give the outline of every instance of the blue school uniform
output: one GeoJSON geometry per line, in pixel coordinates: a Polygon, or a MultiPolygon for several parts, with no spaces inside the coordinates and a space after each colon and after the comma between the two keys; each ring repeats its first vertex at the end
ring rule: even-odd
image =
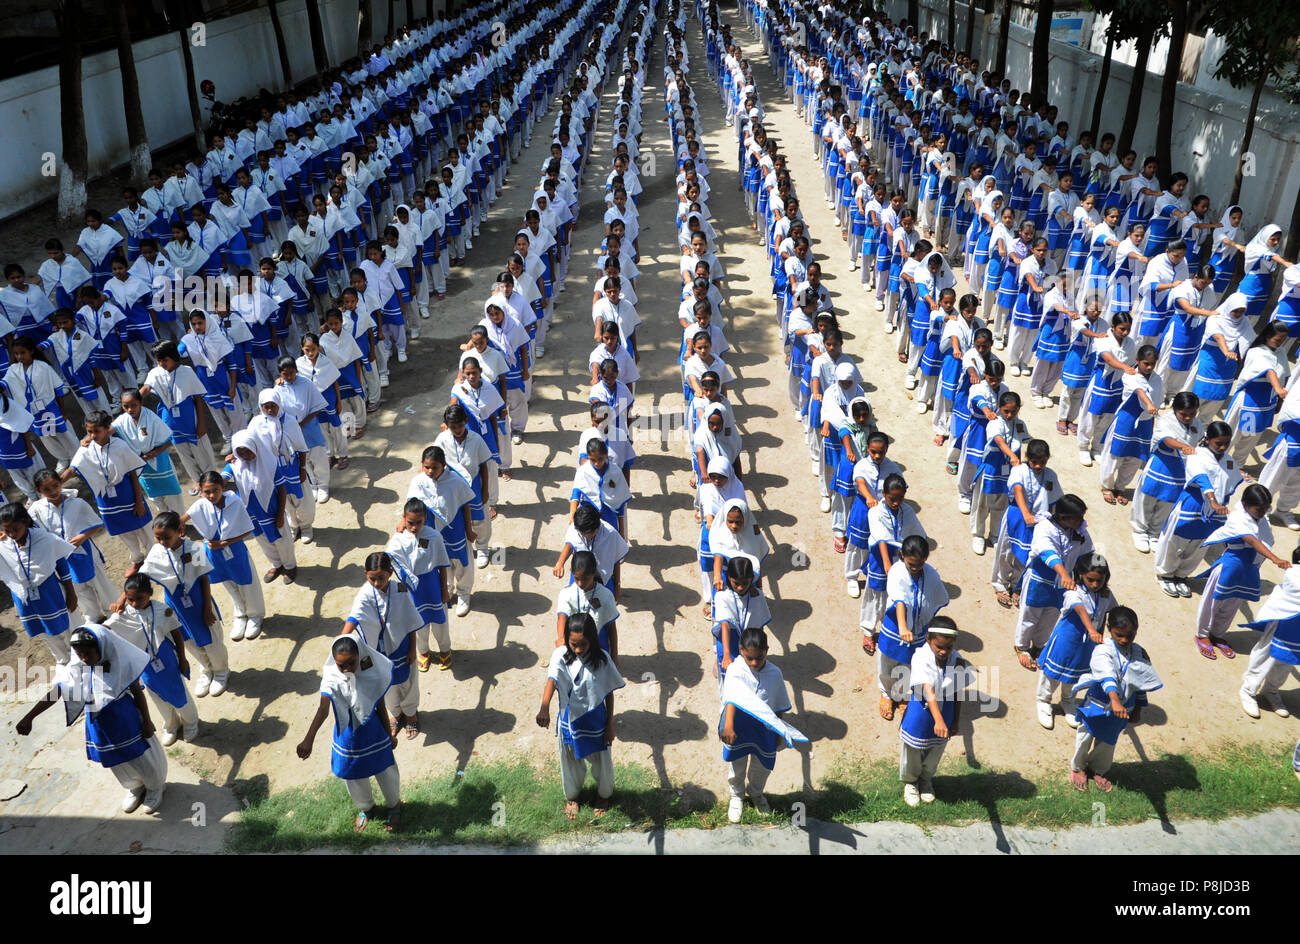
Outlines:
{"type": "Polygon", "coordinates": [[[381,723],[376,705],[362,725],[356,728],[345,722],[341,723],[336,709],[331,755],[331,770],[334,775],[345,780],[362,780],[384,771],[395,764],[390,736],[381,723]]]}
{"type": "Polygon", "coordinates": [[[1101,633],[1106,613],[1114,603],[1114,597],[1106,590],[1103,595],[1091,593],[1084,587],[1080,586],[1065,596],[1061,616],[1037,661],[1042,672],[1047,677],[1072,687],[1088,669],[1095,644],[1084,626],[1081,617],[1076,610],[1077,605],[1084,606],[1095,630],[1101,633]]]}
{"type": "Polygon", "coordinates": [[[127,690],[96,712],[87,711],[85,717],[85,740],[88,759],[108,768],[134,760],[144,754],[149,749],[149,743],[143,734],[140,715],[131,693],[127,690]]]}

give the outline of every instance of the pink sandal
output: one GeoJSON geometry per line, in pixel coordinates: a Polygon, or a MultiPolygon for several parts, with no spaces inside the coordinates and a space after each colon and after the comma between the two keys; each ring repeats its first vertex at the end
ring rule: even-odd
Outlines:
{"type": "Polygon", "coordinates": [[[1235,651],[1224,639],[1218,638],[1210,637],[1210,642],[1226,659],[1234,659],[1236,655],[1235,651]]]}
{"type": "Polygon", "coordinates": [[[1215,648],[1209,641],[1198,636],[1194,637],[1198,650],[1202,656],[1212,661],[1217,659],[1215,648]]]}

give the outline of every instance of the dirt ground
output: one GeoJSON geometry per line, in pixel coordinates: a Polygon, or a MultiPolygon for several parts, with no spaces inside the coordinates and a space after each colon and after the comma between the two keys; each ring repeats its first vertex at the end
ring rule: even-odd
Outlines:
{"type": "MultiPolygon", "coordinates": [[[[214,822],[235,810],[227,786],[283,789],[329,777],[329,732],[321,732],[308,762],[293,753],[315,709],[320,668],[362,577],[361,560],[386,542],[419,456],[436,434],[461,339],[480,316],[482,298],[529,200],[551,116],[509,180],[464,269],[459,269],[392,386],[316,518],[316,543],[299,547],[299,582],[269,587],[264,636],[232,644],[230,692],[200,700],[201,737],[172,749],[172,789],[159,818],[175,823],[191,816],[191,800],[215,803],[214,822]]],[[[746,484],[773,552],[764,571],[773,618],[771,656],[785,674],[795,708],[789,719],[812,739],[811,749],[781,756],[770,784],[774,793],[815,786],[837,762],[897,757],[898,731],[876,715],[875,664],[860,649],[857,600],[849,599],[789,402],[765,253],[750,228],[737,182],[734,139],[708,75],[699,24],[688,21],[695,84],[712,172],[712,210],[726,272],[727,361],[740,378],[731,397],[744,435],[746,484]]],[[[610,132],[607,119],[597,132],[565,294],[559,296],[545,358],[537,364],[529,429],[510,481],[503,482],[493,565],[478,573],[470,616],[452,620],[454,668],[421,676],[421,735],[396,751],[404,778],[452,775],[474,762],[523,758],[548,769],[555,766],[555,736],[534,723],[554,630],[553,603],[563,583],[550,574],[562,541],[579,432],[587,426],[589,304],[610,132]]],[[[786,99],[757,42],[732,10],[726,13],[756,70],[764,108],[791,166],[847,339],[846,348],[861,359],[867,390],[937,550],[929,558],[947,583],[961,651],[978,667],[988,710],[966,712],[943,765],[946,773],[988,765],[1033,777],[1064,776],[1074,733],[1062,723],[1046,732],[1034,720],[1034,675],[1018,667],[1012,652],[1013,615],[997,605],[987,584],[991,557],[975,557],[929,424],[906,397],[892,339],[881,334],[874,300],[865,297],[825,202],[806,127],[786,99]]],[[[701,617],[688,465],[681,441],[639,441],[628,526],[633,549],[624,566],[619,635],[625,687],[617,701],[615,760],[652,767],[664,785],[708,804],[726,791],[716,728],[718,701],[708,622],[701,617]]],[[[1080,468],[1067,447],[1054,460],[1064,486],[1090,502],[1089,527],[1111,562],[1117,599],[1136,607],[1143,620],[1140,635],[1165,683],[1134,733],[1145,756],[1201,749],[1223,739],[1276,741],[1297,729],[1269,713],[1256,722],[1242,715],[1235,696],[1246,660],[1205,662],[1190,641],[1197,599],[1170,601],[1155,586],[1150,559],[1131,548],[1125,514],[1100,502],[1095,469],[1080,468]]],[[[3,825],[19,813],[27,826],[49,816],[107,817],[105,829],[88,827],[71,848],[112,848],[149,828],[116,811],[118,784],[85,758],[80,727],[66,729],[48,712],[29,740],[15,737],[20,704],[0,705],[0,777],[25,780],[28,790],[0,808],[0,848],[64,848],[3,825]]],[[[638,415],[680,411],[678,292],[671,144],[662,109],[662,45],[658,42],[646,77],[642,148],[656,151],[659,176],[646,179],[641,203],[638,415]]],[[[49,660],[42,644],[26,640],[11,608],[0,616],[0,667],[49,660]]],[[[0,227],[0,246],[36,245],[30,219],[0,227]]],[[[1029,429],[1058,447],[1049,413],[1026,408],[1029,429]]],[[[1253,643],[1250,630],[1228,634],[1241,654],[1253,643]]],[[[1131,760],[1135,745],[1124,741],[1118,758],[1131,760]]],[[[607,117],[614,96],[606,92],[600,114],[607,117]]],[[[1294,687],[1285,700],[1300,713],[1294,687]]],[[[1009,380],[1025,396],[1026,379],[1009,380]]]]}

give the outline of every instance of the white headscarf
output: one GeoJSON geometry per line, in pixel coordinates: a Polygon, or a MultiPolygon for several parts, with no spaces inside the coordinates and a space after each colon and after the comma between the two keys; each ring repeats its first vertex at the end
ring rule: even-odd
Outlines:
{"type": "Polygon", "coordinates": [[[1281,227],[1276,224],[1268,224],[1261,228],[1245,247],[1245,271],[1250,272],[1255,264],[1262,258],[1277,253],[1277,249],[1268,247],[1268,241],[1273,236],[1281,233],[1281,227]]]}
{"type": "Polygon", "coordinates": [[[756,519],[746,502],[741,499],[731,499],[725,502],[714,517],[709,533],[709,544],[711,552],[728,558],[745,554],[760,562],[768,554],[770,549],[768,544],[761,534],[756,533],[756,519]],[[745,519],[738,534],[733,534],[727,526],[726,522],[729,512],[734,508],[740,509],[745,519]]]}
{"type": "Polygon", "coordinates": [[[255,497],[263,510],[268,512],[274,494],[277,466],[275,455],[269,443],[264,437],[258,436],[246,429],[235,432],[232,436],[232,450],[234,457],[231,463],[236,485],[247,502],[249,496],[255,497]],[[238,454],[238,449],[247,449],[255,455],[253,461],[246,460],[238,454]]]}
{"type": "Polygon", "coordinates": [[[573,487],[584,495],[591,504],[599,510],[605,509],[618,510],[630,499],[631,493],[621,470],[613,461],[607,459],[605,471],[599,472],[591,461],[580,464],[575,472],[573,487]]]}
{"type": "Polygon", "coordinates": [[[65,703],[68,725],[72,724],[87,707],[93,715],[129,691],[131,685],[138,680],[149,662],[148,654],[101,624],[85,623],[82,627],[94,636],[98,645],[100,657],[98,665],[92,667],[83,662],[76,650],[72,648],[68,662],[57,669],[56,678],[59,692],[65,703]]]}
{"type": "Polygon", "coordinates": [[[1243,356],[1256,335],[1244,313],[1248,303],[1247,297],[1239,292],[1233,292],[1216,309],[1216,314],[1207,319],[1204,337],[1206,344],[1213,344],[1213,338],[1217,335],[1222,335],[1229,350],[1234,350],[1243,356]],[[1234,312],[1241,312],[1240,316],[1234,316],[1234,312]]]}
{"type": "Polygon", "coordinates": [[[724,455],[729,462],[733,462],[739,455],[741,447],[741,437],[734,427],[729,425],[730,417],[727,410],[720,404],[714,403],[708,407],[694,434],[693,443],[694,447],[704,449],[707,456],[724,455]],[[723,428],[722,433],[716,434],[708,427],[708,418],[716,413],[722,416],[723,428]]]}
{"type": "Polygon", "coordinates": [[[220,364],[221,360],[234,351],[234,345],[220,325],[219,319],[208,316],[205,334],[199,335],[190,330],[181,339],[185,347],[185,352],[196,366],[202,367],[210,372],[214,372],[220,364]]]}
{"type": "MultiPolygon", "coordinates": [[[[982,215],[986,213],[994,213],[993,203],[996,198],[1003,198],[1005,203],[1005,195],[1000,189],[994,189],[985,193],[980,199],[979,213],[982,215]]],[[[997,219],[994,220],[996,225],[997,219]]]]}
{"type": "Polygon", "coordinates": [[[359,633],[338,636],[331,643],[331,649],[322,668],[321,694],[330,698],[334,711],[337,731],[346,726],[355,729],[361,727],[369,717],[391,684],[393,665],[389,659],[369,646],[359,633]],[[339,669],[333,656],[333,644],[343,638],[351,640],[358,648],[357,665],[355,672],[345,672],[339,669]]]}

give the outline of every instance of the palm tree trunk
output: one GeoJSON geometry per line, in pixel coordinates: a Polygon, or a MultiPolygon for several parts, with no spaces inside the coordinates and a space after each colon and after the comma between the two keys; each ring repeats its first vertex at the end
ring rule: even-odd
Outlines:
{"type": "Polygon", "coordinates": [[[1031,91],[1036,103],[1047,100],[1050,48],[1050,36],[1055,0],[1038,0],[1033,43],[1031,73],[1031,91]]]}
{"type": "Polygon", "coordinates": [[[974,24],[976,16],[976,12],[974,4],[974,0],[967,0],[967,19],[965,35],[964,51],[969,55],[973,55],[973,40],[974,24]]]}
{"type": "Polygon", "coordinates": [[[278,5],[278,0],[268,0],[269,15],[273,28],[281,70],[285,88],[290,90],[293,86],[292,73],[282,23],[279,16],[278,5]]]}
{"type": "Polygon", "coordinates": [[[1133,67],[1133,75],[1126,106],[1125,114],[1117,147],[1120,156],[1130,150],[1140,115],[1143,90],[1151,44],[1139,41],[1137,45],[1137,60],[1133,67]]]}
{"type": "Polygon", "coordinates": [[[357,51],[364,64],[368,58],[372,42],[373,28],[373,19],[372,0],[360,0],[358,10],[357,51]]]}
{"type": "Polygon", "coordinates": [[[1099,83],[1094,99],[1091,121],[1089,128],[1093,133],[1095,139],[1100,133],[1100,127],[1103,104],[1110,74],[1114,45],[1114,38],[1112,33],[1108,28],[1107,33],[1107,40],[1099,77],[1099,83]]]}
{"type": "Polygon", "coordinates": [[[951,48],[955,46],[956,40],[956,0],[948,0],[947,11],[947,45],[951,48]]]}
{"type": "Polygon", "coordinates": [[[1172,171],[1172,130],[1178,80],[1181,69],[1182,54],[1187,35],[1189,15],[1188,0],[1172,0],[1171,32],[1168,54],[1162,78],[1160,102],[1158,116],[1155,152],[1163,172],[1172,171]]]}
{"type": "Polygon", "coordinates": [[[87,199],[88,153],[82,85],[82,0],[63,0],[57,12],[61,41],[58,70],[60,85],[60,107],[62,159],[59,176],[58,209],[59,221],[65,225],[83,225],[87,199]]]}
{"type": "MultiPolygon", "coordinates": [[[[1259,101],[1268,78],[1273,70],[1265,64],[1260,70],[1252,95],[1234,177],[1234,182],[1229,205],[1238,204],[1243,183],[1245,162],[1251,146],[1259,101]]],[[[1292,236],[1294,239],[1295,233],[1293,226],[1292,236]]]]}
{"type": "Polygon", "coordinates": [[[306,0],[310,39],[312,47],[314,67],[317,76],[323,74],[328,68],[328,60],[318,0],[306,0]]]}
{"type": "Polygon", "coordinates": [[[999,77],[1005,76],[1009,39],[1009,30],[1012,8],[1012,0],[1003,0],[1001,19],[999,25],[998,44],[994,69],[999,77]]]}
{"type": "Polygon", "coordinates": [[[130,156],[131,177],[136,184],[143,186],[152,164],[151,149],[140,99],[139,84],[134,59],[130,27],[125,0],[115,0],[111,9],[116,35],[119,67],[130,156]]]}

